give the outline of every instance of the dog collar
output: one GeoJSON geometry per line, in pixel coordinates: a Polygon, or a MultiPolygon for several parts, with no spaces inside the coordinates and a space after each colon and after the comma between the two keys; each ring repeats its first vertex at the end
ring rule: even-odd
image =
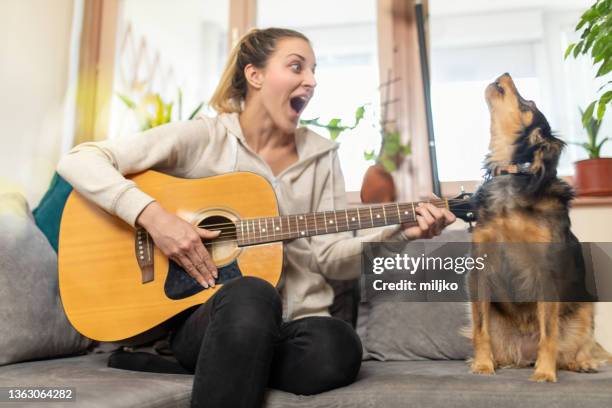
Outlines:
{"type": "Polygon", "coordinates": [[[529,173],[529,170],[531,166],[531,162],[525,162],[523,163],[515,163],[504,166],[500,166],[495,168],[494,175],[495,176],[511,174],[525,174],[529,173]]]}

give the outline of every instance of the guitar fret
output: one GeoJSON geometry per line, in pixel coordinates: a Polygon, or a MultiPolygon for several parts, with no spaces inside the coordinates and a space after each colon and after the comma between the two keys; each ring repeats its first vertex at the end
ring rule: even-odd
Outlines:
{"type": "Polygon", "coordinates": [[[316,222],[316,218],[315,214],[311,214],[312,218],[311,223],[314,224],[314,234],[312,235],[316,235],[318,234],[316,222]]]}
{"type": "Polygon", "coordinates": [[[345,231],[350,229],[349,224],[348,216],[348,212],[346,208],[344,211],[345,211],[346,227],[345,231]]]}
{"type": "Polygon", "coordinates": [[[327,226],[327,221],[326,214],[327,213],[323,212],[323,216],[324,220],[325,231],[326,233],[329,232],[327,226]]]}
{"type": "Polygon", "coordinates": [[[276,240],[276,228],[274,220],[274,218],[271,219],[272,225],[272,229],[273,239],[276,240]]]}
{"type": "Polygon", "coordinates": [[[386,213],[384,205],[382,207],[383,213],[385,224],[388,224],[386,213]]]}

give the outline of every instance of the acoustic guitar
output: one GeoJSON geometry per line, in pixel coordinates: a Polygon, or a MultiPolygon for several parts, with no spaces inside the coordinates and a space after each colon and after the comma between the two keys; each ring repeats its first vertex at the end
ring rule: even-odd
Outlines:
{"type": "MultiPolygon", "coordinates": [[[[150,170],[128,177],[143,191],[156,199],[164,208],[198,227],[221,232],[218,237],[204,243],[219,270],[215,288],[204,288],[156,247],[145,229],[133,228],[122,220],[108,213],[73,190],[66,203],[62,216],[59,240],[58,263],[60,296],[69,321],[84,336],[101,341],[120,341],[145,332],[193,305],[202,304],[227,282],[240,276],[256,276],[276,285],[281,275],[284,241],[324,234],[370,228],[416,221],[415,203],[397,203],[341,210],[280,216],[273,188],[265,178],[254,173],[238,172],[199,179],[181,179],[155,171],[150,170]]],[[[470,222],[473,217],[468,193],[452,199],[430,201],[437,206],[448,208],[460,218],[470,222]]]]}

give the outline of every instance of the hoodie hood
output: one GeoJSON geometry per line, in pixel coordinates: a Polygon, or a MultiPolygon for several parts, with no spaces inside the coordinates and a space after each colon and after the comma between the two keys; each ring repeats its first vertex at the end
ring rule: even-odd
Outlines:
{"type": "MultiPolygon", "coordinates": [[[[288,180],[292,183],[301,176],[301,175],[313,161],[317,160],[322,156],[327,155],[331,180],[331,192],[332,202],[335,209],[334,193],[335,189],[334,170],[334,161],[339,144],[320,135],[305,127],[298,127],[295,132],[295,138],[296,148],[298,152],[298,161],[294,163],[281,172],[277,178],[279,178],[287,173],[288,180]]],[[[242,131],[238,117],[238,113],[225,113],[219,114],[218,119],[227,130],[228,134],[233,136],[243,147],[254,155],[259,157],[248,145],[242,131]]],[[[238,153],[236,148],[235,156],[234,171],[237,167],[238,153]]]]}
{"type": "MultiPolygon", "coordinates": [[[[290,171],[292,179],[299,177],[300,173],[304,169],[313,161],[324,155],[332,155],[339,147],[338,143],[325,138],[319,135],[306,127],[300,127],[296,129],[295,139],[296,137],[296,146],[298,153],[298,161],[290,166],[281,173],[282,174],[290,171]]],[[[227,130],[229,134],[233,135],[243,146],[247,150],[256,155],[248,145],[242,131],[239,121],[239,117],[238,113],[223,113],[218,115],[218,119],[227,130]]]]}

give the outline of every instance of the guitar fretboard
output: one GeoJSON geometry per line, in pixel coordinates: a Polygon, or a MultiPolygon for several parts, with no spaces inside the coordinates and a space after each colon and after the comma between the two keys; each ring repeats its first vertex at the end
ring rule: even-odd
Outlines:
{"type": "MultiPolygon", "coordinates": [[[[264,218],[242,219],[236,222],[237,241],[239,246],[245,246],[293,239],[303,237],[378,227],[390,225],[409,223],[415,223],[417,214],[416,209],[418,203],[393,203],[382,205],[356,208],[350,209],[301,214],[264,218]]],[[[447,200],[434,200],[429,202],[440,208],[448,208],[447,200]]]]}

